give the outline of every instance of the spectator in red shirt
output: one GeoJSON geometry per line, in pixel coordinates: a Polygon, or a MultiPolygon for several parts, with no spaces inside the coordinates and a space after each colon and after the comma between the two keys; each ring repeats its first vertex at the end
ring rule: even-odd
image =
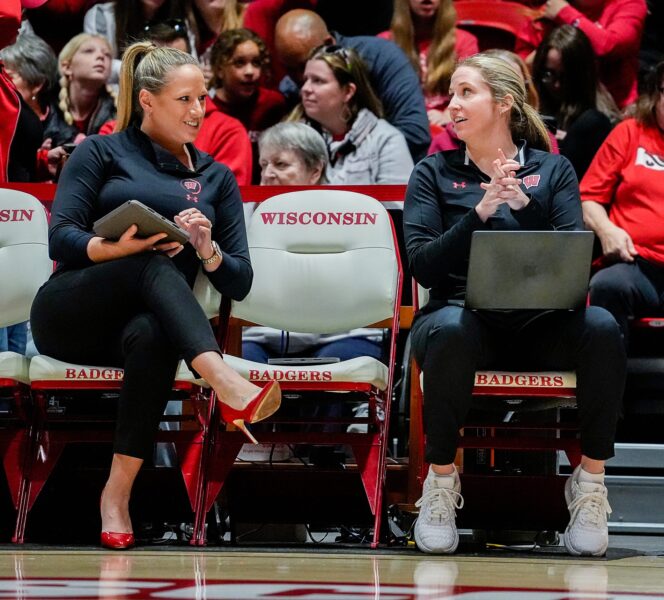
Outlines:
{"type": "MultiPolygon", "coordinates": [[[[647,10],[646,0],[570,0],[547,0],[544,6],[543,16],[555,25],[569,24],[579,28],[588,36],[596,56],[600,59],[600,80],[612,95],[617,104],[621,109],[634,102],[637,98],[638,53],[647,10]]],[[[550,28],[541,28],[533,24],[531,29],[525,37],[530,37],[529,43],[521,37],[516,50],[524,57],[532,54],[550,28]]]]}
{"type": "Polygon", "coordinates": [[[598,235],[603,252],[602,263],[611,265],[595,273],[590,283],[590,303],[607,309],[615,316],[626,338],[628,331],[628,318],[661,312],[664,307],[664,206],[661,199],[664,195],[664,61],[657,66],[647,85],[646,90],[637,103],[636,117],[625,120],[612,131],[600,148],[581,183],[580,189],[585,223],[598,235]]]}
{"type": "Polygon", "coordinates": [[[248,134],[242,123],[217,108],[212,101],[207,101],[205,117],[195,144],[197,148],[211,155],[216,161],[226,165],[235,175],[238,185],[247,185],[251,184],[252,168],[252,149],[248,134]]]}
{"type": "Polygon", "coordinates": [[[260,170],[258,166],[258,150],[257,141],[261,132],[280,121],[285,115],[287,111],[285,99],[279,92],[268,89],[261,84],[269,63],[269,56],[264,41],[252,31],[240,28],[223,32],[212,47],[211,58],[212,79],[210,84],[214,89],[212,101],[219,110],[239,120],[247,130],[252,143],[254,167],[253,182],[257,184],[260,179],[260,170]]]}
{"type": "Polygon", "coordinates": [[[457,61],[479,52],[477,37],[468,32],[456,28],[456,13],[452,0],[394,0],[394,11],[390,30],[380,33],[378,37],[394,41],[410,59],[414,67],[419,74],[425,98],[428,117],[431,124],[441,127],[450,120],[446,110],[449,100],[449,82],[457,61]]]}

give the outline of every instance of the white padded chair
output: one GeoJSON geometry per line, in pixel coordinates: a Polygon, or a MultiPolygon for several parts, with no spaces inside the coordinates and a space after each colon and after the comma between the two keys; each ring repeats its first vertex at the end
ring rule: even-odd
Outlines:
{"type": "MultiPolygon", "coordinates": [[[[0,189],[0,293],[0,328],[27,321],[35,294],[52,272],[52,263],[48,255],[48,226],[45,208],[37,199],[26,193],[8,189],[0,189]]],[[[29,396],[29,359],[15,352],[5,351],[0,353],[0,395],[10,408],[0,424],[0,448],[14,505],[18,509],[21,503],[22,488],[21,483],[28,443],[29,420],[27,403],[29,396]]]]}
{"type": "MultiPolygon", "coordinates": [[[[507,413],[520,409],[533,410],[576,407],[576,373],[572,371],[540,372],[478,370],[475,374],[473,398],[485,408],[492,406],[507,413]]],[[[459,448],[519,450],[564,450],[573,466],[579,463],[581,455],[579,442],[576,438],[561,436],[560,431],[566,428],[562,423],[547,424],[539,427],[527,426],[522,429],[511,424],[508,418],[480,425],[469,423],[464,430],[464,435],[459,438],[459,448]],[[558,435],[546,437],[532,435],[535,429],[556,431],[558,435]],[[477,436],[472,433],[479,427],[489,436],[477,436]],[[505,430],[511,430],[514,435],[505,435],[505,430]]],[[[424,458],[424,448],[425,438],[422,415],[423,399],[423,378],[419,368],[413,358],[411,362],[410,448],[409,455],[410,474],[408,498],[411,503],[421,495],[421,489],[429,467],[424,458]]],[[[415,284],[413,293],[415,309],[426,304],[429,297],[429,290],[415,284]]]]}
{"type": "MultiPolygon", "coordinates": [[[[242,359],[239,345],[225,356],[229,364],[246,378],[260,385],[278,379],[284,392],[312,390],[342,392],[360,392],[367,395],[370,409],[368,433],[353,433],[260,431],[257,435],[262,443],[347,444],[352,448],[374,519],[373,546],[377,545],[380,533],[382,499],[385,475],[385,455],[400,303],[401,267],[391,219],[382,204],[371,197],[353,192],[328,190],[303,190],[271,197],[258,206],[249,223],[248,238],[254,277],[251,293],[242,301],[232,303],[231,330],[246,325],[256,325],[300,333],[340,333],[365,326],[390,329],[390,353],[388,366],[373,358],[364,356],[333,364],[300,366],[278,366],[252,362],[242,359]]],[[[216,498],[244,440],[238,433],[220,430],[214,441],[214,457],[207,470],[207,509],[216,498]]],[[[200,526],[195,533],[203,544],[203,530],[200,526]]],[[[275,422],[284,419],[278,413],[272,418],[275,422]]]]}
{"type": "MultiPolygon", "coordinates": [[[[59,417],[57,407],[58,395],[95,391],[101,394],[118,392],[122,384],[124,373],[122,369],[105,366],[72,364],[44,355],[37,355],[31,359],[29,376],[36,407],[37,423],[35,430],[35,440],[29,468],[26,473],[25,484],[27,491],[24,502],[19,511],[18,542],[23,541],[27,516],[67,444],[75,442],[88,442],[111,441],[114,433],[108,427],[101,431],[92,428],[66,427],[67,416],[59,417]],[[64,420],[65,424],[54,429],[49,425],[64,420]],[[56,406],[49,409],[49,398],[56,406]]],[[[183,422],[180,430],[161,430],[157,438],[159,442],[173,442],[177,450],[179,463],[193,512],[199,511],[203,483],[201,458],[203,450],[204,437],[211,414],[208,385],[203,379],[196,378],[182,360],[178,367],[173,387],[174,395],[191,401],[192,410],[182,415],[165,416],[163,420],[183,422]]],[[[209,319],[218,316],[221,297],[203,273],[199,272],[194,288],[194,293],[209,319]]],[[[80,415],[80,422],[85,421],[86,416],[80,415]]],[[[72,415],[71,421],[75,421],[77,417],[72,415]]]]}

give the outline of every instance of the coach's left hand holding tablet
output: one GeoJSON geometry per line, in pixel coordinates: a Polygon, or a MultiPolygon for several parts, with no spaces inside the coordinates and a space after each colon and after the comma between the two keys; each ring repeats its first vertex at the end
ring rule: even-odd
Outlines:
{"type": "Polygon", "coordinates": [[[170,242],[158,243],[167,236],[167,233],[159,233],[146,238],[137,237],[138,229],[137,225],[131,225],[117,241],[110,240],[97,236],[90,239],[87,248],[88,255],[93,262],[98,263],[148,251],[160,251],[170,257],[174,256],[182,250],[183,245],[178,242],[170,242]]]}

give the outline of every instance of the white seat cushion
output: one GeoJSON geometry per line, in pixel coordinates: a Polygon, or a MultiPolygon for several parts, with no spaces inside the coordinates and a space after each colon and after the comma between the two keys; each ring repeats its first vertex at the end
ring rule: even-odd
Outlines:
{"type": "Polygon", "coordinates": [[[26,384],[30,384],[29,373],[29,367],[30,361],[27,357],[15,352],[5,351],[0,353],[0,379],[11,379],[26,384]]]}
{"type": "MultiPolygon", "coordinates": [[[[112,367],[81,365],[64,362],[44,355],[37,355],[30,362],[30,381],[35,382],[44,381],[91,382],[118,382],[122,381],[124,373],[123,369],[112,367]]],[[[186,365],[185,361],[180,361],[176,375],[176,380],[190,383],[207,387],[207,383],[201,379],[196,379],[186,365]]]]}
{"type": "Polygon", "coordinates": [[[250,361],[230,355],[223,355],[229,365],[245,378],[253,382],[264,382],[275,380],[286,383],[328,383],[332,382],[357,383],[363,383],[372,385],[378,389],[383,390],[387,389],[388,369],[384,364],[372,357],[360,357],[345,361],[321,365],[270,365],[250,361]]]}

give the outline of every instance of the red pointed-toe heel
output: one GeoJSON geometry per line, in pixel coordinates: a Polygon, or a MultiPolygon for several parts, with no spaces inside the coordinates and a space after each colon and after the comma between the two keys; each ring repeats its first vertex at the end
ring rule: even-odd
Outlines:
{"type": "Polygon", "coordinates": [[[281,390],[278,381],[271,381],[259,391],[243,410],[240,411],[232,408],[226,404],[221,403],[221,416],[226,423],[230,423],[241,429],[253,444],[258,444],[258,442],[248,429],[245,423],[254,423],[267,418],[277,411],[281,403],[281,390]]]}
{"type": "MultiPolygon", "coordinates": [[[[135,537],[133,533],[125,533],[102,531],[101,533],[100,542],[103,547],[115,550],[129,549],[135,545],[135,537]]],[[[100,502],[100,509],[103,499],[103,490],[102,492],[100,502]]]]}
{"type": "Polygon", "coordinates": [[[102,531],[100,540],[103,547],[116,550],[129,549],[135,545],[135,537],[133,533],[121,533],[102,531]]]}

